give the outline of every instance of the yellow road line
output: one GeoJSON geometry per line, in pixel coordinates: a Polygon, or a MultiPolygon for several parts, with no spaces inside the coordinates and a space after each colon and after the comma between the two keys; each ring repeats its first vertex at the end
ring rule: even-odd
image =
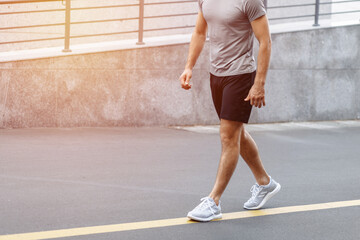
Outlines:
{"type": "MultiPolygon", "coordinates": [[[[51,239],[75,236],[79,236],[86,235],[104,233],[117,232],[135,230],[182,225],[196,223],[196,222],[187,220],[189,218],[175,218],[169,219],[137,222],[117,224],[97,226],[65,229],[17,234],[5,235],[0,235],[0,240],[30,240],[51,239]]],[[[279,214],[320,210],[356,206],[360,206],[360,200],[353,200],[347,201],[332,202],[316,204],[293,206],[258,210],[227,213],[223,214],[223,218],[219,221],[254,217],[279,214]]]]}

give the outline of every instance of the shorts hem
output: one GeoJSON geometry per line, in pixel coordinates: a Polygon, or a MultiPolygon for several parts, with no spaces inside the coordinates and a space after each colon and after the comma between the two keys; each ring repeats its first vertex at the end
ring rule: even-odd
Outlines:
{"type": "Polygon", "coordinates": [[[219,119],[222,119],[232,121],[239,122],[247,124],[249,121],[249,119],[247,119],[247,120],[243,118],[243,119],[234,118],[226,116],[220,116],[219,119]]]}

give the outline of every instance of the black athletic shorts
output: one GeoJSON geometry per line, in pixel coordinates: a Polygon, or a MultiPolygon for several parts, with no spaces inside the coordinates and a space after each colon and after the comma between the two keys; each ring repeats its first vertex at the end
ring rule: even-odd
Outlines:
{"type": "Polygon", "coordinates": [[[213,102],[217,113],[220,119],[224,119],[228,120],[242,122],[247,124],[251,113],[252,106],[249,101],[244,101],[248,94],[254,82],[256,71],[238,75],[219,77],[214,75],[210,73],[210,84],[212,95],[213,102]]]}

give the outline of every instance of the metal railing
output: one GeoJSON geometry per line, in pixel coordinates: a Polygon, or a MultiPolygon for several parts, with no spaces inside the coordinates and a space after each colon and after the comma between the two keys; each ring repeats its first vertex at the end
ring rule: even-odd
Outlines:
{"type": "Polygon", "coordinates": [[[274,20],[295,19],[307,18],[312,17],[314,18],[314,22],[313,26],[320,26],[319,21],[319,17],[322,16],[341,14],[356,13],[360,12],[360,10],[356,10],[337,12],[325,12],[321,13],[319,8],[323,5],[341,4],[355,2],[360,2],[360,0],[346,0],[334,2],[330,1],[326,1],[322,2],[319,0],[314,0],[314,3],[300,4],[287,5],[279,6],[267,6],[267,5],[268,0],[265,0],[265,4],[267,7],[267,10],[275,9],[292,8],[302,7],[309,6],[313,6],[314,8],[314,14],[300,15],[291,16],[275,18],[269,18],[269,21],[274,20]]]}
{"type": "MultiPolygon", "coordinates": [[[[0,1],[0,6],[6,4],[24,4],[44,2],[65,2],[65,8],[41,10],[6,12],[0,12],[0,16],[4,15],[21,14],[47,12],[54,12],[65,11],[65,21],[61,23],[42,24],[8,27],[0,27],[0,34],[1,30],[22,29],[38,27],[61,26],[62,24],[65,28],[65,36],[57,37],[32,39],[2,42],[0,44],[9,44],[29,42],[64,39],[64,52],[70,52],[70,39],[75,38],[90,37],[122,34],[137,33],[138,37],[136,44],[144,44],[144,32],[190,28],[192,28],[196,25],[185,25],[173,27],[153,28],[144,28],[144,21],[148,19],[172,17],[181,17],[197,15],[197,8],[192,12],[177,14],[173,14],[150,16],[145,16],[144,14],[146,6],[168,4],[180,4],[197,2],[197,0],[182,0],[174,1],[164,0],[164,2],[146,2],[143,0],[138,0],[138,3],[128,4],[123,4],[100,6],[81,7],[71,8],[71,2],[76,0],[34,0],[20,1],[22,0],[4,1],[0,1]],[[75,11],[93,9],[118,8],[123,8],[125,7],[138,7],[139,13],[137,17],[133,17],[112,19],[108,19],[85,21],[79,21],[75,22],[71,21],[71,12],[75,11]],[[90,23],[122,21],[129,21],[132,20],[138,20],[138,29],[123,31],[102,33],[92,34],[72,35],[70,29],[72,25],[90,23]]],[[[354,13],[360,12],[360,10],[356,10],[337,12],[320,12],[320,6],[322,5],[337,4],[355,2],[360,2],[360,0],[345,0],[336,2],[315,0],[313,3],[276,6],[269,6],[268,0],[264,0],[268,11],[272,11],[274,9],[285,9],[310,6],[314,8],[314,14],[295,15],[273,18],[269,18],[269,21],[276,20],[310,18],[308,17],[314,18],[314,27],[319,26],[319,17],[328,15],[354,13]]]]}

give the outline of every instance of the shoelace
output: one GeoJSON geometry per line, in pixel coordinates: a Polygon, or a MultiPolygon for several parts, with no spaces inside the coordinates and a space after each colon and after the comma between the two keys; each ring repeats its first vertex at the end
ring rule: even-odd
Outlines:
{"type": "Polygon", "coordinates": [[[258,194],[262,189],[264,187],[257,185],[259,184],[256,184],[252,186],[250,190],[251,193],[252,191],[252,198],[251,196],[250,200],[254,200],[258,194]]]}
{"type": "Polygon", "coordinates": [[[213,215],[215,215],[215,213],[211,207],[211,203],[208,197],[203,197],[205,198],[201,198],[201,202],[202,201],[199,205],[198,207],[200,211],[201,210],[205,208],[209,208],[213,215]]]}

